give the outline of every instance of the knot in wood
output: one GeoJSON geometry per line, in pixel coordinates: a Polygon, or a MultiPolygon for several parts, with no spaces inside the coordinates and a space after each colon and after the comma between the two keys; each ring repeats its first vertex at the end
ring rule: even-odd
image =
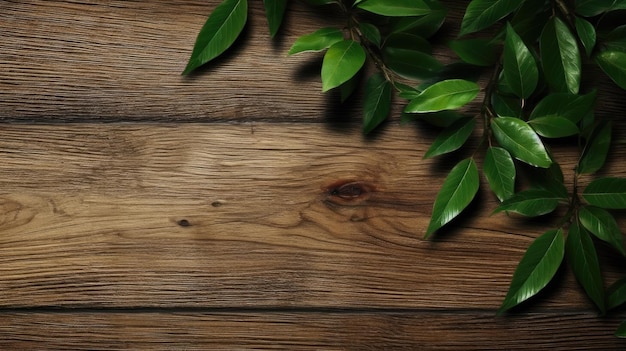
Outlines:
{"type": "Polygon", "coordinates": [[[374,190],[374,186],[364,182],[351,180],[336,182],[326,187],[325,189],[328,195],[328,200],[341,204],[356,203],[364,201],[369,197],[370,193],[374,190]]]}

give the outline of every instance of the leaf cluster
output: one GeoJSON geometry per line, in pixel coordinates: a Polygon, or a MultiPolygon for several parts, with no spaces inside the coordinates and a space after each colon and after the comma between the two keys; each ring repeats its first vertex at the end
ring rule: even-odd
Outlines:
{"type": "MultiPolygon", "coordinates": [[[[568,263],[582,288],[601,314],[626,303],[626,277],[605,289],[596,246],[604,244],[626,258],[622,234],[615,218],[616,211],[626,209],[626,178],[596,176],[605,164],[611,146],[612,122],[595,117],[597,88],[582,85],[584,73],[596,66],[620,88],[626,89],[626,25],[619,23],[626,9],[626,0],[471,0],[467,5],[457,38],[447,43],[460,60],[447,66],[433,56],[429,39],[442,27],[447,11],[438,0],[302,0],[312,7],[333,6],[344,15],[345,23],[301,35],[289,49],[288,55],[316,52],[324,54],[320,73],[323,92],[337,90],[344,100],[352,94],[370,65],[376,69],[364,79],[363,132],[370,133],[388,117],[394,97],[406,100],[404,119],[417,118],[442,129],[423,157],[431,158],[469,148],[467,141],[473,137],[479,138],[471,156],[460,161],[449,171],[435,199],[426,237],[433,235],[451,222],[473,202],[479,190],[481,176],[500,203],[493,213],[513,213],[527,217],[543,216],[565,208],[561,221],[533,241],[520,261],[499,311],[503,313],[531,298],[548,285],[564,262],[568,263]],[[579,148],[579,158],[568,182],[550,146],[556,139],[579,148]],[[474,116],[465,115],[462,108],[477,98],[482,90],[481,112],[474,116]],[[469,72],[490,72],[488,82],[481,87],[469,72]],[[523,181],[519,168],[532,170],[532,177],[523,181]]],[[[184,73],[188,73],[219,56],[235,42],[247,22],[247,0],[224,0],[214,10],[201,30],[184,73]]],[[[270,36],[277,35],[288,6],[288,0],[264,0],[270,36]]],[[[626,338],[626,322],[618,328],[617,335],[626,338]]]]}

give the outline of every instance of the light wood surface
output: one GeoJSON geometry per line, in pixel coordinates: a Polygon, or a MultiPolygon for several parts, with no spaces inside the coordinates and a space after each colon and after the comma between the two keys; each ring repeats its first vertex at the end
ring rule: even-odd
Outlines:
{"type": "MultiPolygon", "coordinates": [[[[432,241],[422,240],[436,192],[456,156],[435,160],[421,159],[437,130],[392,121],[372,138],[360,135],[357,101],[339,106],[336,95],[322,95],[316,55],[285,57],[292,40],[324,23],[333,23],[332,14],[311,17],[304,6],[294,2],[284,36],[273,44],[266,35],[261,1],[251,3],[250,27],[242,44],[229,56],[191,79],[180,76],[196,34],[217,1],[0,1],[0,190],[0,349],[321,349],[325,350],[444,349],[624,349],[625,343],[611,335],[625,315],[623,311],[599,318],[565,266],[552,286],[521,313],[495,318],[517,263],[532,239],[548,228],[551,218],[531,222],[490,213],[497,203],[484,184],[475,207],[432,241]]],[[[598,115],[617,118],[624,114],[623,94],[601,75],[586,78],[602,82],[598,115]]],[[[623,261],[601,245],[606,285],[625,275],[623,261]]],[[[626,176],[624,148],[616,150],[605,174],[626,176]]],[[[563,158],[566,175],[570,174],[577,154],[569,145],[552,145],[563,158]]],[[[453,35],[464,6],[447,1],[452,10],[446,34],[453,35]]],[[[617,123],[616,144],[625,145],[624,125],[617,123]]],[[[450,60],[452,55],[439,48],[441,60],[450,60]]]]}

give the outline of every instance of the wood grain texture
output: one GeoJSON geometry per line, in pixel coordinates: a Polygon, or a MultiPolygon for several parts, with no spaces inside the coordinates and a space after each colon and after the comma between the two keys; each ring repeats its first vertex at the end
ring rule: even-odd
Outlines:
{"type": "MultiPolygon", "coordinates": [[[[98,306],[131,307],[141,306],[268,307],[301,306],[313,307],[472,308],[496,309],[505,293],[514,268],[529,243],[548,226],[545,222],[528,224],[500,215],[488,215],[496,205],[489,193],[481,195],[487,206],[472,210],[473,219],[461,219],[462,233],[442,233],[443,242],[421,240],[438,186],[439,163],[419,160],[426,147],[415,127],[391,127],[373,143],[357,132],[332,132],[318,125],[282,124],[254,124],[246,125],[146,125],[4,126],[0,143],[0,183],[3,218],[0,224],[0,285],[4,291],[0,303],[5,307],[50,306],[98,306]]],[[[562,294],[546,300],[550,309],[589,306],[567,274],[562,294]]],[[[607,279],[615,280],[620,267],[610,265],[607,279]]]]}
{"type": "MultiPolygon", "coordinates": [[[[624,349],[624,342],[611,335],[624,315],[624,310],[600,319],[566,267],[560,271],[555,284],[521,314],[497,318],[493,316],[507,290],[514,269],[529,244],[556,219],[531,221],[490,214],[497,202],[484,186],[474,207],[431,241],[422,240],[435,196],[445,174],[461,154],[436,160],[421,160],[438,130],[396,123],[397,117],[376,135],[366,138],[359,133],[359,98],[340,106],[336,95],[322,95],[319,77],[320,55],[284,55],[297,36],[337,22],[332,12],[314,16],[300,2],[292,2],[285,32],[276,42],[268,38],[261,1],[251,1],[250,23],[240,44],[202,73],[188,78],[180,77],[199,29],[219,1],[0,0],[0,213],[0,349],[322,349],[326,350],[433,349],[624,349]]],[[[598,116],[619,120],[626,95],[600,74],[585,77],[587,83],[600,82],[598,116]]],[[[456,33],[465,3],[444,1],[452,10],[435,53],[444,63],[454,60],[443,44],[456,33]]],[[[625,275],[624,261],[600,244],[606,285],[625,275]]],[[[605,174],[626,177],[625,150],[616,148],[605,174]]],[[[577,157],[570,144],[553,144],[569,176],[577,157]]],[[[616,124],[616,145],[626,144],[624,124],[616,124]]],[[[626,218],[619,216],[619,225],[626,229],[626,218]]],[[[394,104],[395,116],[403,106],[394,104]]]]}
{"type": "MultiPolygon", "coordinates": [[[[183,0],[175,1],[53,1],[49,0],[9,1],[0,1],[0,29],[2,33],[2,49],[0,55],[0,119],[13,122],[106,121],[206,121],[235,120],[317,122],[331,120],[358,122],[361,116],[359,95],[348,104],[340,104],[337,94],[322,94],[319,74],[322,54],[304,54],[287,57],[288,49],[298,36],[309,33],[323,26],[342,26],[343,22],[331,12],[320,15],[297,1],[293,2],[283,31],[278,40],[270,41],[261,1],[250,1],[249,23],[242,39],[224,58],[213,62],[198,75],[183,78],[180,74],[186,65],[196,36],[210,12],[220,1],[183,0]]],[[[446,0],[450,13],[435,53],[442,62],[449,63],[456,59],[444,45],[457,31],[465,4],[446,0]]],[[[620,109],[618,105],[626,96],[598,71],[597,77],[587,77],[601,86],[600,115],[612,117],[620,109]]],[[[398,117],[403,105],[397,102],[393,115],[398,117]]],[[[474,104],[469,111],[478,111],[474,104]]]]}
{"type": "Polygon", "coordinates": [[[379,350],[621,350],[624,342],[611,336],[610,329],[620,320],[616,318],[600,319],[593,315],[577,313],[541,314],[527,314],[511,318],[496,318],[492,314],[479,312],[448,314],[429,312],[384,312],[364,311],[360,312],[338,311],[312,312],[184,312],[146,312],[140,313],[114,312],[102,313],[83,311],[79,312],[37,312],[33,313],[13,312],[0,315],[0,347],[7,350],[20,349],[90,350],[98,349],[175,350],[350,350],[358,351],[379,350]]]}

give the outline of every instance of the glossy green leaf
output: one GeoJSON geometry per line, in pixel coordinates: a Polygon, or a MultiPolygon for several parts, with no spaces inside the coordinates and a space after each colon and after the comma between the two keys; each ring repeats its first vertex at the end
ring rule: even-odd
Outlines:
{"type": "Polygon", "coordinates": [[[393,33],[385,38],[384,45],[384,51],[417,51],[422,52],[428,54],[432,54],[432,46],[427,40],[420,36],[415,34],[407,33],[393,33]]]}
{"type": "Polygon", "coordinates": [[[588,21],[579,17],[576,17],[575,26],[579,37],[585,49],[586,54],[589,58],[594,48],[596,43],[596,31],[594,26],[588,21]]]}
{"type": "Polygon", "coordinates": [[[384,16],[396,16],[400,17],[409,16],[420,16],[425,15],[431,12],[430,8],[423,0],[365,0],[358,3],[357,7],[372,13],[384,16]]]}
{"type": "Polygon", "coordinates": [[[472,0],[469,4],[462,19],[460,35],[462,36],[471,33],[484,29],[490,26],[511,13],[519,7],[522,2],[518,0],[472,0]]]}
{"type": "Polygon", "coordinates": [[[626,252],[624,248],[623,239],[619,226],[613,216],[607,211],[601,208],[592,206],[582,206],[579,211],[579,219],[583,227],[600,239],[608,243],[624,256],[626,256],[626,252]]]}
{"type": "Polygon", "coordinates": [[[607,289],[606,294],[606,307],[608,310],[616,308],[626,303],[626,278],[622,278],[614,283],[607,289]]]}
{"type": "Polygon", "coordinates": [[[608,11],[612,9],[614,4],[617,0],[576,0],[576,6],[575,10],[579,15],[587,17],[593,17],[608,11]]]}
{"type": "Polygon", "coordinates": [[[349,99],[358,87],[361,81],[360,72],[359,72],[347,81],[341,84],[338,88],[340,95],[340,100],[342,103],[349,99]]]}
{"type": "Polygon", "coordinates": [[[584,189],[582,196],[591,205],[607,209],[626,209],[626,178],[619,178],[607,177],[594,180],[584,189]]]}
{"type": "Polygon", "coordinates": [[[366,53],[359,43],[351,40],[343,40],[332,45],[328,50],[324,56],[321,73],[322,85],[322,90],[325,92],[341,85],[353,77],[361,68],[365,62],[366,58],[366,53]]]}
{"type": "Polygon", "coordinates": [[[588,296],[594,303],[602,314],[606,313],[606,308],[604,287],[597,254],[593,241],[585,229],[580,227],[576,221],[570,225],[565,245],[565,249],[566,257],[578,282],[583,288],[588,296]]]}
{"type": "Polygon", "coordinates": [[[399,82],[395,82],[394,86],[398,92],[398,96],[404,99],[411,100],[415,98],[420,94],[422,90],[419,89],[399,82]]]}
{"type": "Polygon", "coordinates": [[[451,171],[446,178],[435,200],[432,215],[427,229],[426,236],[427,237],[455,218],[470,204],[477,192],[479,187],[479,177],[477,168],[474,160],[470,158],[458,163],[451,171]]]}
{"type": "Polygon", "coordinates": [[[475,119],[470,117],[471,118],[464,118],[457,121],[440,133],[431,146],[424,155],[424,158],[431,158],[457,150],[464,144],[471,134],[475,126],[475,119]]]}
{"type": "Polygon", "coordinates": [[[554,116],[549,116],[547,117],[540,117],[533,119],[528,122],[539,135],[548,138],[558,138],[570,136],[578,134],[579,130],[576,124],[564,117],[554,116]]]}
{"type": "Polygon", "coordinates": [[[424,39],[416,35],[405,33],[397,33],[389,36],[383,45],[382,56],[383,60],[387,66],[397,74],[403,77],[411,79],[419,80],[432,77],[440,71],[443,65],[430,54],[431,49],[430,44],[424,39]]]}
{"type": "Polygon", "coordinates": [[[507,294],[500,308],[498,313],[501,314],[534,296],[548,284],[552,279],[560,266],[564,256],[564,239],[562,229],[547,231],[537,238],[529,247],[517,267],[507,294]]]}
{"type": "Polygon", "coordinates": [[[391,85],[382,74],[378,73],[371,76],[368,80],[365,87],[363,129],[364,133],[368,133],[375,129],[378,125],[386,119],[389,113],[391,105],[391,85]]]}
{"type": "Polygon", "coordinates": [[[538,70],[534,57],[521,38],[514,30],[510,24],[507,24],[506,36],[503,55],[503,70],[504,76],[510,88],[515,95],[523,99],[527,98],[533,93],[537,86],[539,77],[538,70]]]}
{"type": "Polygon", "coordinates": [[[312,51],[321,51],[327,49],[334,44],[343,40],[343,33],[340,29],[334,28],[322,28],[312,33],[301,36],[294,42],[288,53],[290,56],[298,53],[312,51]]]}
{"type": "Polygon", "coordinates": [[[409,32],[418,34],[423,37],[428,38],[438,32],[445,20],[447,13],[447,9],[436,1],[434,3],[438,5],[432,5],[433,1],[427,1],[432,10],[430,13],[424,16],[399,17],[391,19],[392,24],[391,33],[409,32]]]}
{"type": "Polygon", "coordinates": [[[503,148],[497,147],[489,147],[486,153],[483,168],[483,172],[491,189],[501,202],[509,198],[514,194],[516,173],[514,162],[509,152],[503,148]]]}
{"type": "Polygon", "coordinates": [[[552,1],[548,0],[524,0],[519,9],[515,11],[513,18],[510,21],[511,25],[515,28],[516,33],[527,43],[535,43],[541,34],[542,27],[539,23],[546,23],[552,14],[552,1]]]}
{"type": "Polygon", "coordinates": [[[499,117],[492,120],[491,126],[494,136],[500,145],[508,151],[517,159],[536,167],[547,168],[553,163],[546,149],[541,140],[534,130],[523,120],[511,117],[499,117]]]}
{"type": "Polygon", "coordinates": [[[482,66],[491,66],[498,60],[498,47],[492,40],[480,38],[474,38],[472,39],[464,39],[454,40],[449,43],[449,47],[465,62],[473,65],[482,66]]]}
{"type": "Polygon", "coordinates": [[[442,67],[443,65],[431,55],[417,50],[396,50],[388,47],[383,54],[383,60],[389,68],[397,74],[405,78],[418,80],[434,76],[442,67]]]}
{"type": "Polygon", "coordinates": [[[198,35],[191,55],[186,67],[182,74],[185,76],[197,68],[219,56],[231,46],[236,40],[243,29],[247,21],[247,12],[248,4],[247,0],[223,0],[213,11],[203,26],[198,35]]]}
{"type": "Polygon", "coordinates": [[[271,38],[275,37],[281,25],[287,5],[287,0],[264,0],[264,5],[269,28],[271,38]]]}
{"type": "Polygon", "coordinates": [[[541,189],[531,189],[516,193],[500,204],[494,211],[494,213],[505,212],[512,212],[529,217],[535,217],[547,214],[553,212],[557,207],[560,201],[564,200],[564,199],[549,191],[541,189]]]}
{"type": "Polygon", "coordinates": [[[593,173],[601,169],[605,162],[611,145],[612,125],[609,121],[603,121],[595,127],[586,139],[586,144],[577,168],[577,173],[584,174],[593,173]]]}
{"type": "Polygon", "coordinates": [[[596,56],[595,61],[606,74],[622,89],[626,89],[626,52],[618,51],[614,51],[608,50],[602,52],[596,56]]]}
{"type": "Polygon", "coordinates": [[[566,199],[570,196],[564,182],[564,177],[560,166],[557,162],[553,162],[548,168],[535,168],[526,170],[527,174],[526,175],[531,187],[544,190],[554,194],[557,198],[566,199]]]}
{"type": "Polygon", "coordinates": [[[540,39],[540,45],[541,57],[545,78],[549,86],[553,92],[568,92],[573,94],[577,94],[580,86],[582,71],[582,63],[577,41],[576,37],[572,34],[566,24],[557,17],[552,17],[546,24],[542,32],[540,39]]]}
{"type": "Polygon", "coordinates": [[[451,79],[442,81],[432,85],[424,90],[418,97],[412,100],[405,109],[405,112],[414,113],[434,112],[444,110],[449,110],[459,108],[473,100],[477,95],[481,88],[475,83],[470,81],[458,79],[451,79]]]}
{"type": "Polygon", "coordinates": [[[611,51],[626,52],[626,25],[622,25],[615,28],[611,31],[603,38],[602,45],[606,50],[611,51]]]}
{"type": "Polygon", "coordinates": [[[577,123],[586,115],[592,111],[596,97],[596,90],[584,95],[580,95],[567,93],[559,93],[549,94],[540,101],[533,110],[529,118],[531,120],[543,117],[563,117],[569,119],[572,123],[577,123]]]}
{"type": "Polygon", "coordinates": [[[382,44],[382,38],[379,28],[374,25],[369,23],[361,22],[359,25],[359,29],[364,37],[370,42],[374,44],[375,46],[380,47],[382,44]]]}

